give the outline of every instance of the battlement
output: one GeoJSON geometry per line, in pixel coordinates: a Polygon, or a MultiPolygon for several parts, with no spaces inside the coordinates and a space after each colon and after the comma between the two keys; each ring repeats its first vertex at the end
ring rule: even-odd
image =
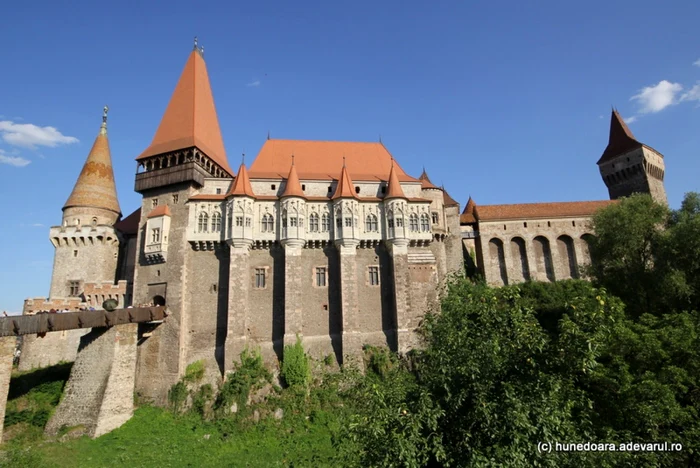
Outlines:
{"type": "Polygon", "coordinates": [[[55,226],[51,227],[49,236],[54,247],[76,247],[92,245],[118,245],[121,241],[118,233],[113,226],[103,225],[73,225],[71,226],[55,226]]]}
{"type": "Polygon", "coordinates": [[[82,308],[88,308],[92,307],[98,309],[102,307],[102,303],[108,299],[114,299],[118,301],[118,308],[126,307],[127,303],[127,280],[121,280],[116,285],[109,281],[105,281],[98,283],[85,283],[83,286],[83,294],[79,297],[51,297],[29,298],[24,301],[23,311],[23,315],[32,315],[39,311],[47,311],[52,309],[59,310],[63,310],[76,311],[82,308]]]}

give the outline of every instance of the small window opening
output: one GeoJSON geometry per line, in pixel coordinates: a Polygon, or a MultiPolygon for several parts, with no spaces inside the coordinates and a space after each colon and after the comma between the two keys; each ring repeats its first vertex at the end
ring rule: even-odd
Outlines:
{"type": "Polygon", "coordinates": [[[361,187],[357,186],[355,188],[355,193],[358,194],[360,193],[360,188],[361,187]]]}
{"type": "Polygon", "coordinates": [[[507,230],[507,227],[504,223],[504,230],[507,230]]]}
{"type": "Polygon", "coordinates": [[[78,250],[74,250],[73,252],[73,256],[76,257],[78,256],[78,250]]]}
{"type": "Polygon", "coordinates": [[[328,186],[328,192],[330,193],[332,190],[332,186],[328,186]]]}
{"type": "Polygon", "coordinates": [[[179,199],[179,195],[177,194],[173,194],[172,197],[173,203],[176,204],[177,204],[179,199]]]}
{"type": "Polygon", "coordinates": [[[386,188],[387,187],[383,186],[381,192],[382,194],[386,194],[386,188]]]}
{"type": "Polygon", "coordinates": [[[212,292],[217,292],[218,290],[218,285],[216,284],[212,284],[212,292]]]}
{"type": "Polygon", "coordinates": [[[154,208],[158,206],[158,199],[156,198],[152,200],[152,207],[154,208]]]}
{"type": "Polygon", "coordinates": [[[575,227],[576,226],[576,222],[574,221],[572,221],[572,226],[575,227]]]}
{"type": "Polygon", "coordinates": [[[222,189],[221,188],[217,188],[216,190],[216,194],[220,194],[222,193],[222,189]]]}
{"type": "Polygon", "coordinates": [[[154,306],[165,306],[166,302],[164,297],[159,295],[155,295],[157,296],[154,296],[153,301],[154,306]]]}
{"type": "Polygon", "coordinates": [[[526,227],[527,229],[527,222],[525,222],[523,224],[525,229],[526,227]]]}
{"type": "Polygon", "coordinates": [[[276,190],[276,186],[275,184],[271,184],[271,190],[276,190]]]}
{"type": "Polygon", "coordinates": [[[549,220],[547,223],[548,228],[549,227],[551,227],[551,223],[549,220]]]}
{"type": "Polygon", "coordinates": [[[305,184],[302,184],[302,191],[305,191],[306,189],[305,184]]]}
{"type": "Polygon", "coordinates": [[[162,271],[158,270],[157,269],[156,276],[160,277],[161,276],[161,272],[162,271]]]}

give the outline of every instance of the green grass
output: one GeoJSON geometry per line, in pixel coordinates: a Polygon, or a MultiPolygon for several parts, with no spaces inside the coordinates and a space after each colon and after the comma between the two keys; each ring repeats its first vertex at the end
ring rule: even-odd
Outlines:
{"type": "MultiPolygon", "coordinates": [[[[0,449],[0,466],[91,467],[129,466],[134,467],[213,467],[338,466],[332,437],[341,429],[347,410],[337,390],[342,376],[328,376],[325,383],[314,385],[308,393],[291,389],[274,391],[266,402],[233,415],[205,420],[198,414],[177,414],[171,410],[146,406],[137,409],[132,419],[119,428],[97,439],[81,438],[62,441],[45,439],[39,423],[23,422],[15,424],[13,438],[0,449]],[[277,408],[284,409],[284,417],[279,421],[272,416],[277,408]],[[256,409],[260,415],[260,421],[254,422],[252,416],[256,409]]],[[[60,389],[65,379],[45,380],[47,375],[55,375],[56,370],[31,377],[24,376],[23,385],[12,384],[14,389],[24,389],[11,394],[15,397],[8,405],[23,408],[30,407],[30,402],[44,402],[39,407],[51,411],[60,398],[60,389]]]]}

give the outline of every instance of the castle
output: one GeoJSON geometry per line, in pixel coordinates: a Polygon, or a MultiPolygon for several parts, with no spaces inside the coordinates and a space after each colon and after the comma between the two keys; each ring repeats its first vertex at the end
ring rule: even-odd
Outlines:
{"type": "MultiPolygon", "coordinates": [[[[589,261],[586,239],[591,235],[589,221],[594,211],[634,192],[646,192],[665,203],[663,156],[636,140],[616,111],[612,112],[609,144],[597,164],[613,201],[601,201],[477,206],[471,197],[462,212],[444,188],[433,185],[425,171],[418,179],[407,174],[382,143],[369,143],[267,139],[251,165],[232,170],[226,155],[202,50],[194,46],[151,143],[136,159],[135,191],[142,195],[141,207],[124,218],[118,201],[107,134],[107,108],[99,133],[65,206],[61,224],[49,229],[55,255],[49,298],[25,300],[25,315],[52,308],[98,307],[107,298],[117,299],[121,308],[136,304],[167,305],[170,315],[163,324],[140,324],[135,387],[139,394],[161,402],[190,362],[204,360],[209,381],[219,381],[247,346],[259,348],[266,362],[277,362],[284,346],[300,338],[313,356],[334,355],[339,362],[360,355],[363,344],[386,346],[402,353],[417,345],[415,331],[426,311],[437,308],[444,281],[451,274],[481,273],[490,284],[499,285],[531,280],[549,281],[580,276],[579,266],[589,261]]],[[[81,331],[73,331],[25,338],[20,369],[29,369],[75,358],[81,331]]]]}

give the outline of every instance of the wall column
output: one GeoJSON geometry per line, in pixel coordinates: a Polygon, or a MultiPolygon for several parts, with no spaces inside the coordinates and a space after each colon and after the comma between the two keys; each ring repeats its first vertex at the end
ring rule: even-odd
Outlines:
{"type": "Polygon", "coordinates": [[[525,246],[530,276],[531,281],[546,281],[546,275],[540,272],[540,270],[535,252],[535,245],[532,237],[525,239],[525,246]]]}
{"type": "Polygon", "coordinates": [[[296,341],[297,333],[300,337],[303,335],[302,322],[302,297],[303,293],[302,282],[302,261],[301,257],[305,241],[300,239],[288,239],[281,242],[284,248],[285,268],[285,284],[284,295],[285,299],[284,316],[285,325],[284,328],[284,346],[293,345],[296,341]]]}
{"type": "Polygon", "coordinates": [[[342,324],[342,354],[344,363],[346,359],[358,363],[362,363],[362,336],[359,330],[359,312],[357,266],[356,252],[359,241],[351,239],[336,240],[336,246],[339,252],[341,308],[342,324]]]}
{"type": "Polygon", "coordinates": [[[0,338],[0,443],[2,443],[2,439],[7,399],[9,391],[14,353],[16,346],[17,338],[13,336],[9,337],[4,337],[0,338]]]}
{"type": "Polygon", "coordinates": [[[238,361],[241,353],[247,345],[248,332],[247,334],[249,311],[249,291],[252,280],[250,269],[250,248],[252,241],[236,239],[229,241],[230,251],[229,278],[228,310],[227,331],[224,353],[224,371],[230,371],[233,367],[233,363],[238,361]]]}
{"type": "Polygon", "coordinates": [[[411,349],[415,339],[415,335],[414,330],[409,330],[409,309],[410,305],[409,294],[408,247],[408,239],[395,239],[388,242],[389,253],[392,258],[392,264],[394,284],[395,310],[396,337],[397,349],[398,353],[405,353],[411,349]]]}

